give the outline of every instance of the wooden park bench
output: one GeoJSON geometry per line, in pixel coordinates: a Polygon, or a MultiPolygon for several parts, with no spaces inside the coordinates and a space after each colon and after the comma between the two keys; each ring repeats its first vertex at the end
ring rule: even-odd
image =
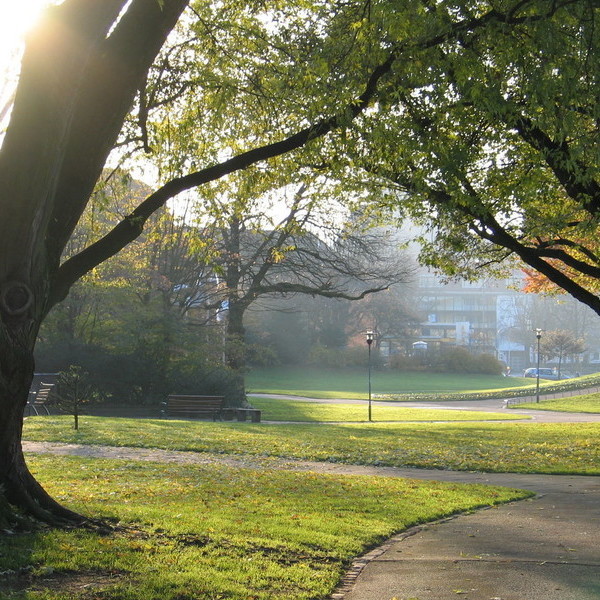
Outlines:
{"type": "Polygon", "coordinates": [[[166,402],[162,402],[163,408],[161,411],[163,417],[171,416],[201,418],[202,417],[212,417],[214,422],[217,418],[222,419],[222,414],[221,414],[224,398],[223,396],[189,395],[180,395],[170,394],[166,402]]]}
{"type": "Polygon", "coordinates": [[[25,416],[39,415],[41,411],[48,415],[50,414],[47,404],[51,394],[55,386],[55,382],[57,377],[57,373],[35,373],[30,389],[27,404],[25,408],[25,416]]]}

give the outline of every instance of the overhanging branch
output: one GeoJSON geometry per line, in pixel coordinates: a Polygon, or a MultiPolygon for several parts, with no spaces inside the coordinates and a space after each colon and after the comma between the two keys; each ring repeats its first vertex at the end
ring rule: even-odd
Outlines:
{"type": "Polygon", "coordinates": [[[371,294],[380,292],[389,288],[388,284],[364,290],[355,294],[345,291],[337,290],[327,287],[313,287],[295,283],[283,282],[278,284],[264,285],[260,286],[260,295],[271,294],[301,294],[354,301],[362,299],[371,294]]]}
{"type": "Polygon", "coordinates": [[[255,164],[301,148],[309,142],[348,124],[349,116],[353,119],[364,111],[376,94],[379,81],[389,72],[397,56],[396,52],[392,52],[386,61],[377,67],[371,75],[363,93],[356,102],[348,106],[341,116],[335,116],[308,127],[282,140],[244,152],[228,160],[210,167],[170,181],[147,198],[129,215],[105,236],[61,265],[54,283],[52,298],[52,305],[65,297],[72,284],[85,274],[112,256],[139,236],[147,219],[170,199],[182,192],[205,184],[255,164]]]}
{"type": "Polygon", "coordinates": [[[64,298],[72,284],[85,274],[116,253],[139,236],[147,219],[170,199],[182,192],[221,178],[229,174],[302,147],[312,140],[323,136],[334,130],[346,127],[369,106],[377,94],[380,82],[391,70],[403,50],[428,49],[457,37],[470,30],[476,30],[494,22],[517,23],[532,16],[518,17],[513,14],[504,14],[492,10],[483,15],[453,23],[444,31],[425,39],[397,46],[390,51],[387,59],[373,70],[363,93],[336,116],[323,120],[282,140],[247,151],[231,159],[186,176],[171,180],[140,204],[136,210],[104,237],[61,265],[53,282],[51,293],[50,306],[64,298]]]}

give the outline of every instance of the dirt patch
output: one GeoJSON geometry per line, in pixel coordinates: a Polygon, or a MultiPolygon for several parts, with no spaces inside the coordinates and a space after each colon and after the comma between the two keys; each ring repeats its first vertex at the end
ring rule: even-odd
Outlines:
{"type": "Polygon", "coordinates": [[[120,572],[110,572],[95,571],[91,572],[48,572],[41,575],[34,575],[30,573],[9,575],[0,578],[0,595],[10,598],[14,594],[36,591],[59,591],[67,593],[80,593],[88,590],[92,592],[113,585],[127,574],[120,572]]]}

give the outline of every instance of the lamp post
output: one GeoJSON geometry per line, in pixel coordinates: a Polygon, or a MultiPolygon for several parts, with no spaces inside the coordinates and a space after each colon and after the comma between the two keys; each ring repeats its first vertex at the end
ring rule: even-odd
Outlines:
{"type": "Polygon", "coordinates": [[[539,403],[540,399],[539,400],[540,392],[540,343],[542,330],[538,328],[536,329],[537,347],[537,362],[536,385],[536,403],[539,403]]]}
{"type": "Polygon", "coordinates": [[[371,422],[372,420],[372,407],[371,402],[372,398],[371,389],[371,346],[373,342],[375,337],[375,333],[371,330],[366,332],[366,340],[368,347],[368,421],[371,422]]]}

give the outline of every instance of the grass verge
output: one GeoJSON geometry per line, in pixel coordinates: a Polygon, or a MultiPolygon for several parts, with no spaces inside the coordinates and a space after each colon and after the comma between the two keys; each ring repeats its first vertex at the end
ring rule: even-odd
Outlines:
{"type": "Polygon", "coordinates": [[[547,424],[517,423],[467,423],[387,424],[380,423],[276,425],[241,423],[226,423],[86,417],[81,420],[79,431],[73,431],[71,417],[43,417],[26,418],[23,437],[27,440],[156,448],[187,451],[279,457],[359,464],[502,472],[600,474],[600,446],[596,443],[600,433],[600,423],[547,424]]]}
{"type": "MultiPolygon", "coordinates": [[[[410,401],[478,400],[534,396],[536,388],[535,379],[526,378],[460,374],[424,373],[408,373],[392,371],[375,371],[372,376],[373,394],[379,400],[410,401]]],[[[358,370],[328,370],[313,368],[289,368],[253,369],[246,377],[248,391],[255,393],[305,396],[313,398],[333,398],[366,399],[365,373],[358,370]]],[[[600,373],[567,380],[559,381],[540,381],[541,396],[560,392],[600,387],[600,373]]]]}
{"type": "MultiPolygon", "coordinates": [[[[322,403],[269,398],[251,397],[251,404],[262,411],[262,420],[304,422],[363,422],[368,420],[368,406],[366,401],[360,404],[344,404],[322,403]]],[[[476,411],[433,409],[409,408],[389,406],[375,405],[371,408],[373,421],[407,421],[411,422],[428,421],[463,421],[529,419],[527,416],[503,413],[476,411]]]]}
{"type": "MultiPolygon", "coordinates": [[[[367,391],[367,369],[337,370],[330,369],[280,367],[276,368],[252,369],[246,376],[246,385],[249,392],[271,394],[286,394],[316,398],[334,398],[365,399],[367,391]]],[[[472,391],[506,389],[532,384],[530,379],[483,375],[430,373],[416,372],[377,371],[372,372],[372,389],[376,395],[448,392],[465,393],[472,391]]]]}
{"type": "Polygon", "coordinates": [[[510,405],[509,408],[544,410],[550,411],[584,413],[600,413],[600,393],[594,393],[559,399],[544,400],[542,397],[539,403],[525,403],[510,405]]]}
{"type": "Polygon", "coordinates": [[[38,456],[29,456],[29,464],[37,477],[55,497],[76,510],[118,519],[128,527],[107,536],[84,530],[61,531],[49,530],[0,537],[0,550],[4,572],[0,578],[0,596],[5,599],[50,600],[117,600],[268,599],[297,600],[326,597],[333,590],[351,559],[399,530],[461,511],[528,496],[527,492],[476,485],[460,485],[374,477],[348,477],[266,470],[255,471],[217,466],[197,466],[38,456]]]}

